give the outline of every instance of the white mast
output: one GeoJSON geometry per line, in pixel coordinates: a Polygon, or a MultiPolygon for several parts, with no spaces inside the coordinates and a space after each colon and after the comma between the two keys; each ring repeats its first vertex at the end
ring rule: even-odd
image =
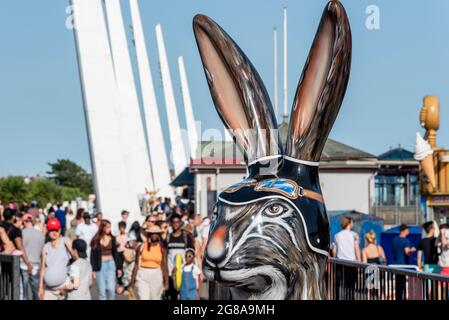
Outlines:
{"type": "Polygon", "coordinates": [[[167,112],[170,135],[171,146],[172,150],[171,155],[174,167],[175,176],[177,176],[187,167],[187,161],[182,139],[178,115],[177,112],[170,72],[161,26],[159,23],[156,27],[156,33],[159,55],[163,86],[167,112]]]}
{"type": "Polygon", "coordinates": [[[278,113],[278,101],[277,72],[277,30],[275,26],[273,31],[274,41],[274,100],[274,110],[275,116],[277,119],[278,113]]]}
{"type": "Polygon", "coordinates": [[[284,7],[284,89],[283,87],[284,111],[283,109],[284,115],[283,115],[287,120],[287,9],[288,8],[284,7]]]}
{"type": "Polygon", "coordinates": [[[178,59],[178,63],[179,67],[180,77],[183,99],[187,126],[189,140],[190,154],[190,158],[195,159],[196,157],[196,151],[198,142],[198,138],[196,125],[194,117],[191,99],[190,93],[186,71],[183,57],[181,55],[178,59]]]}
{"type": "Polygon", "coordinates": [[[121,134],[123,139],[125,150],[125,158],[130,180],[130,185],[134,187],[136,196],[144,193],[146,188],[153,190],[154,185],[142,121],[133,73],[121,9],[119,0],[106,0],[105,4],[109,29],[109,36],[113,59],[115,75],[119,97],[119,111],[118,113],[122,131],[121,134]]]}
{"type": "Polygon", "coordinates": [[[169,185],[171,181],[165,145],[161,125],[157,102],[153,82],[146,44],[137,0],[130,0],[130,6],[138,66],[142,95],[146,125],[149,150],[155,184],[156,191],[159,190],[158,195],[165,197],[172,197],[174,193],[172,188],[169,185]]]}
{"type": "Polygon", "coordinates": [[[102,0],[71,0],[75,26],[74,30],[86,122],[97,204],[98,210],[102,211],[105,217],[115,224],[119,220],[121,210],[126,209],[132,212],[139,212],[138,200],[129,184],[124,160],[122,143],[119,130],[118,111],[118,98],[113,66],[102,4],[102,0]]]}

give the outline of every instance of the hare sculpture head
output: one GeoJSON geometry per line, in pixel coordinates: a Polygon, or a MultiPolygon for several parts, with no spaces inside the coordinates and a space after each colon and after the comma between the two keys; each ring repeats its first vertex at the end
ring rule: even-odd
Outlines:
{"type": "Polygon", "coordinates": [[[277,123],[269,97],[261,79],[251,62],[227,33],[211,19],[203,15],[196,15],[193,23],[195,35],[212,97],[221,119],[233,135],[235,140],[243,150],[248,167],[248,177],[220,193],[212,218],[210,234],[203,262],[203,271],[208,278],[230,288],[231,298],[242,299],[326,299],[324,275],[330,243],[329,223],[320,187],[318,165],[326,141],[341,106],[349,78],[351,59],[351,31],[346,13],[340,2],[332,0],[326,6],[297,89],[292,109],[285,152],[279,138],[277,123]]]}

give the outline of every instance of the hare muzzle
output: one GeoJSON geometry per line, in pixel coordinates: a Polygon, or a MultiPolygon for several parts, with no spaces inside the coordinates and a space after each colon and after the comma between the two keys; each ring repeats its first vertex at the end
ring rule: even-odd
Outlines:
{"type": "Polygon", "coordinates": [[[209,259],[217,263],[220,258],[224,258],[226,251],[226,245],[225,241],[227,232],[227,228],[225,226],[221,226],[214,232],[209,241],[207,246],[207,250],[206,253],[209,259]]]}

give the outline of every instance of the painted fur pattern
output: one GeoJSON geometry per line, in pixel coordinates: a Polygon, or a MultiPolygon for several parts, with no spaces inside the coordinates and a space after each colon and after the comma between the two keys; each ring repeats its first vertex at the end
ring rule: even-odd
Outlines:
{"type": "Polygon", "coordinates": [[[241,206],[219,205],[218,210],[214,218],[214,229],[224,226],[231,226],[228,232],[229,238],[225,245],[226,255],[224,259],[218,263],[206,259],[203,268],[205,275],[211,279],[218,278],[222,285],[231,287],[232,296],[241,299],[259,300],[264,299],[325,299],[325,287],[323,281],[326,260],[325,256],[310,251],[304,237],[305,232],[294,208],[286,202],[278,199],[260,201],[249,205],[241,206]]]}

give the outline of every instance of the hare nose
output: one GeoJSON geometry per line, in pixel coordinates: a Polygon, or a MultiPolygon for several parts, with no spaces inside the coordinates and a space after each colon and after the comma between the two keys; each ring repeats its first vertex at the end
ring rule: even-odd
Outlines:
{"type": "Polygon", "coordinates": [[[207,255],[212,259],[217,259],[223,256],[223,255],[225,251],[225,241],[227,232],[227,228],[225,226],[221,226],[213,233],[209,240],[207,247],[207,255]]]}

